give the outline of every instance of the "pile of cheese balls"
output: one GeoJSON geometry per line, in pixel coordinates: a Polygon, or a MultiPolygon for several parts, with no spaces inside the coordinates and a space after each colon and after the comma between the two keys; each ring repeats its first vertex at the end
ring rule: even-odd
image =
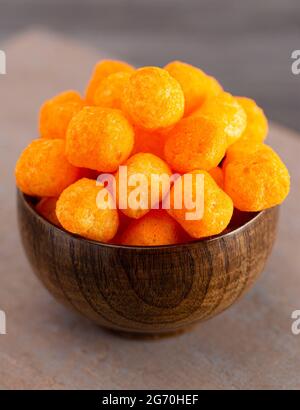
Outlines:
{"type": "MultiPolygon", "coordinates": [[[[256,212],[281,204],[288,194],[290,187],[290,177],[287,169],[277,154],[264,141],[268,132],[268,123],[262,110],[249,98],[233,96],[224,90],[217,80],[194,66],[178,61],[171,62],[163,68],[155,67],[144,67],[136,69],[125,62],[106,60],[96,64],[84,97],[75,91],[66,91],[45,102],[40,110],[39,127],[40,137],[29,144],[22,153],[17,163],[15,172],[17,185],[22,192],[39,200],[36,210],[50,222],[74,234],[96,241],[126,245],[156,246],[181,243],[222,233],[228,228],[235,209],[244,212],[256,212]],[[112,173],[118,182],[119,166],[126,164],[128,175],[143,174],[151,186],[151,174],[192,174],[192,187],[197,184],[197,175],[202,174],[204,182],[204,212],[199,220],[186,220],[185,203],[180,207],[172,206],[168,209],[153,209],[150,203],[139,209],[119,209],[99,207],[96,200],[100,189],[106,190],[105,186],[98,186],[95,181],[100,173],[112,173]]],[[[159,202],[167,195],[174,196],[174,185],[166,193],[162,186],[159,193],[159,202]]]]}

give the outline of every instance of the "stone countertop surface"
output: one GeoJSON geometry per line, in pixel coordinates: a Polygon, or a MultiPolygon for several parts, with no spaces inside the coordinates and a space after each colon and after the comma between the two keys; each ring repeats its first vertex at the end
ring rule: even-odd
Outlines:
{"type": "Polygon", "coordinates": [[[0,335],[0,389],[157,389],[300,389],[300,336],[291,334],[292,312],[300,309],[300,254],[299,250],[300,228],[299,206],[300,200],[300,168],[299,164],[300,140],[296,133],[277,125],[271,124],[269,143],[278,150],[290,169],[292,178],[292,191],[287,201],[282,207],[278,239],[265,271],[251,291],[240,301],[220,316],[199,325],[192,331],[175,337],[152,340],[141,340],[121,338],[92,324],[61,306],[51,297],[34,276],[24,255],[17,228],[15,202],[14,166],[19,153],[37,134],[37,109],[44,100],[62,90],[72,88],[83,90],[92,66],[97,60],[111,55],[45,31],[29,31],[7,41],[5,47],[8,61],[7,76],[0,76],[0,127],[1,183],[0,310],[5,311],[7,320],[7,335],[0,335]]]}

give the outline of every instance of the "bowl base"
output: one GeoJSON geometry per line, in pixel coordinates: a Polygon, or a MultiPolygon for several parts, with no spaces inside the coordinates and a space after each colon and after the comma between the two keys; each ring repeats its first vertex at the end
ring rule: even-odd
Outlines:
{"type": "Polygon", "coordinates": [[[155,333],[155,332],[148,333],[124,331],[113,329],[104,328],[105,331],[118,337],[123,338],[134,340],[154,340],[152,341],[178,336],[182,334],[187,333],[193,330],[196,325],[194,323],[193,325],[189,325],[176,330],[164,332],[159,332],[155,333]]]}

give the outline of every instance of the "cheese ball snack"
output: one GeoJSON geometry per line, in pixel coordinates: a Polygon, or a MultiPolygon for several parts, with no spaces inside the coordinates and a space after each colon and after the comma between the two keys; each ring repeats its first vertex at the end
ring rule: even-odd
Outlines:
{"type": "Polygon", "coordinates": [[[246,140],[242,138],[241,138],[227,149],[225,160],[223,161],[222,166],[223,170],[224,170],[228,163],[229,163],[234,160],[240,160],[244,158],[246,155],[246,158],[249,154],[253,154],[259,151],[268,151],[273,150],[268,145],[250,140],[246,140]]]}
{"type": "Polygon", "coordinates": [[[40,135],[42,138],[55,139],[60,138],[65,139],[67,128],[73,116],[79,112],[84,107],[84,102],[80,95],[75,91],[66,91],[45,102],[40,109],[39,126],[40,135]]]}
{"type": "Polygon", "coordinates": [[[164,148],[166,136],[160,132],[156,131],[151,132],[138,127],[134,127],[135,135],[135,142],[132,154],[141,153],[151,153],[163,159],[164,159],[164,148]]]}
{"type": "Polygon", "coordinates": [[[244,97],[236,97],[236,99],[243,108],[246,113],[247,117],[247,125],[245,130],[241,138],[247,140],[258,142],[262,142],[266,139],[268,132],[268,122],[266,117],[262,109],[256,104],[254,100],[244,97]]]}
{"type": "Polygon", "coordinates": [[[123,109],[129,116],[134,123],[136,125],[149,130],[155,130],[168,127],[173,125],[180,120],[184,112],[184,97],[183,92],[179,84],[166,70],[156,67],[144,67],[137,70],[133,73],[124,89],[123,96],[123,109]]]}
{"type": "Polygon", "coordinates": [[[283,203],[290,189],[290,179],[287,169],[278,156],[264,141],[268,132],[268,122],[262,109],[250,98],[233,96],[224,90],[217,80],[194,66],[178,61],[172,61],[163,68],[150,66],[137,69],[122,61],[104,60],[95,65],[84,99],[74,90],[66,91],[45,102],[41,108],[39,120],[40,138],[32,142],[22,153],[16,165],[15,173],[17,186],[23,193],[39,198],[33,201],[37,212],[50,222],[85,238],[116,244],[139,246],[154,246],[176,244],[229,232],[251,219],[251,214],[283,203]],[[178,198],[178,187],[182,185],[184,198],[178,198]],[[232,218],[233,206],[237,217],[232,218]],[[192,178],[190,187],[188,177],[192,178]]]}
{"type": "Polygon", "coordinates": [[[228,145],[230,145],[237,141],[242,135],[246,128],[247,122],[247,117],[245,112],[243,108],[234,97],[230,94],[226,92],[223,92],[212,98],[208,98],[204,103],[197,111],[192,114],[196,116],[198,115],[208,117],[206,118],[214,119],[222,124],[225,132],[228,138],[228,145]]]}
{"type": "Polygon", "coordinates": [[[95,93],[101,83],[103,79],[114,73],[121,72],[133,72],[134,68],[130,65],[124,62],[116,60],[104,60],[98,62],[95,66],[93,72],[86,90],[86,105],[94,105],[94,99],[95,93]]]}
{"type": "Polygon", "coordinates": [[[57,218],[56,213],[56,207],[57,199],[59,198],[51,197],[46,197],[41,199],[38,203],[35,208],[40,215],[53,224],[57,226],[61,226],[57,218]]]}
{"type": "Polygon", "coordinates": [[[208,118],[197,116],[190,116],[182,120],[170,131],[165,143],[164,154],[167,162],[173,170],[181,173],[185,173],[196,169],[209,170],[217,166],[224,157],[228,143],[227,142],[227,137],[221,124],[208,118]]]}
{"type": "Polygon", "coordinates": [[[185,182],[183,177],[182,177],[176,181],[170,192],[170,207],[167,211],[182,227],[191,237],[198,239],[218,234],[224,231],[229,224],[233,213],[233,203],[231,199],[217,184],[208,172],[204,171],[196,170],[190,173],[192,179],[192,183],[189,187],[185,182]],[[182,184],[182,192],[189,192],[193,201],[197,201],[197,190],[198,190],[203,199],[203,213],[201,216],[191,220],[187,219],[187,212],[193,212],[197,207],[188,210],[183,199],[180,209],[176,209],[176,184],[182,184]],[[203,175],[203,186],[197,178],[197,175],[203,175]]]}
{"type": "Polygon", "coordinates": [[[139,153],[134,155],[124,164],[127,168],[127,178],[122,176],[121,171],[116,172],[117,198],[117,203],[121,211],[126,215],[131,218],[139,219],[143,216],[160,201],[167,193],[170,186],[165,186],[162,184],[156,185],[158,188],[157,192],[154,197],[151,196],[152,182],[156,179],[164,176],[169,178],[171,175],[171,171],[167,164],[160,158],[150,153],[139,153]],[[141,185],[144,195],[139,193],[138,188],[141,185]],[[126,192],[123,190],[126,185],[126,192]]]}
{"type": "Polygon", "coordinates": [[[80,176],[80,169],[69,163],[65,154],[65,141],[61,139],[38,139],[30,143],[22,153],[17,162],[15,170],[16,183],[19,189],[23,192],[31,196],[50,197],[57,197],[69,185],[76,181],[80,176]]]}
{"type": "Polygon", "coordinates": [[[103,79],[99,86],[96,90],[94,97],[94,104],[97,106],[112,108],[121,109],[122,105],[122,96],[124,88],[126,84],[130,77],[130,72],[120,72],[114,73],[103,79]]]}
{"type": "Polygon", "coordinates": [[[224,187],[224,177],[223,172],[221,167],[215,167],[210,170],[209,173],[221,189],[225,188],[224,187]]]}
{"type": "Polygon", "coordinates": [[[216,80],[206,74],[200,69],[186,63],[178,61],[172,61],[164,67],[172,77],[176,79],[180,85],[183,91],[185,100],[185,115],[189,114],[201,105],[207,97],[217,94],[222,91],[222,87],[218,84],[216,80]]]}
{"type": "Polygon", "coordinates": [[[281,204],[288,195],[290,187],[290,177],[287,168],[276,153],[270,147],[267,149],[262,149],[239,158],[228,162],[224,170],[224,189],[232,199],[235,207],[241,211],[249,211],[254,212],[263,210],[281,204]]]}
{"type": "Polygon", "coordinates": [[[216,96],[224,92],[224,90],[222,86],[215,77],[211,76],[209,76],[209,87],[208,89],[207,98],[211,97],[216,96]]]}
{"type": "Polygon", "coordinates": [[[178,223],[165,212],[167,211],[161,210],[152,210],[140,219],[132,221],[120,237],[120,244],[124,245],[139,246],[153,246],[177,244],[186,241],[186,236],[183,234],[182,229],[178,223]]]}
{"type": "MultiPolygon", "coordinates": [[[[132,219],[127,216],[122,212],[120,210],[118,211],[119,217],[119,229],[118,234],[122,234],[129,225],[131,223],[132,219]]],[[[116,239],[115,237],[114,240],[116,239]]]]}
{"type": "Polygon", "coordinates": [[[88,239],[104,242],[108,242],[114,237],[117,232],[119,224],[118,212],[114,207],[113,199],[109,192],[102,186],[97,186],[95,180],[90,180],[86,178],[82,178],[64,190],[57,201],[56,212],[57,217],[62,226],[68,231],[75,234],[80,235],[88,239]],[[102,200],[99,199],[99,192],[105,190],[101,194],[105,194],[102,200]]]}
{"type": "Polygon", "coordinates": [[[98,107],[86,107],[76,115],[71,121],[67,132],[66,143],[66,154],[70,163],[79,167],[83,167],[105,172],[114,172],[129,156],[133,148],[134,142],[134,133],[133,129],[121,111],[113,109],[98,107]]]}

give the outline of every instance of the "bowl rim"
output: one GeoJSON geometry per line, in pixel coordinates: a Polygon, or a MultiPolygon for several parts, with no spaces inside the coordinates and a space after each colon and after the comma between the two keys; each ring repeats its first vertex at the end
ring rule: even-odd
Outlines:
{"type": "Polygon", "coordinates": [[[133,245],[120,245],[112,243],[106,243],[85,238],[67,231],[63,227],[59,227],[53,224],[39,214],[28,200],[27,198],[35,198],[24,193],[17,188],[17,195],[25,205],[28,211],[36,218],[53,229],[58,231],[70,237],[74,240],[77,240],[86,243],[90,243],[99,247],[108,248],[134,250],[158,250],[177,249],[183,247],[194,246],[203,243],[210,243],[221,239],[230,237],[239,233],[247,228],[258,220],[270,210],[278,208],[279,206],[272,207],[258,212],[253,212],[254,216],[247,222],[235,229],[229,232],[212,236],[205,238],[197,239],[187,242],[177,244],[149,246],[133,245]]]}

